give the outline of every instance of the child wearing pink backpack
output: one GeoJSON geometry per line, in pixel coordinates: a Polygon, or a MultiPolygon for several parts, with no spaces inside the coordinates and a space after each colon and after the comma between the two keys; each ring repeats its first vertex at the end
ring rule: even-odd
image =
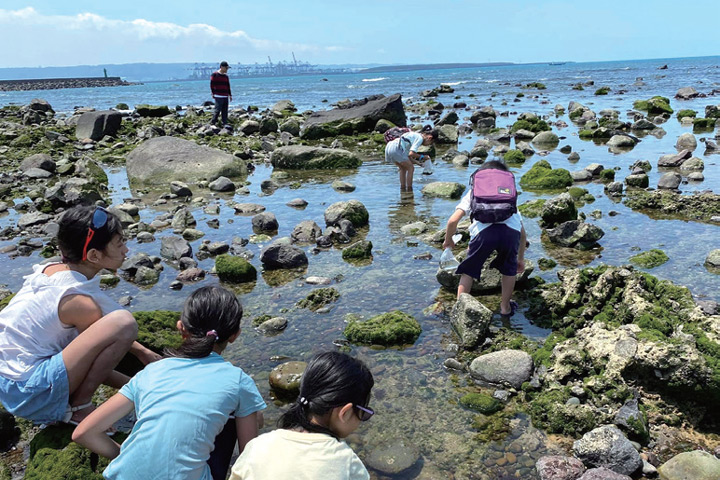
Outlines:
{"type": "Polygon", "coordinates": [[[455,273],[461,275],[457,294],[458,298],[463,293],[470,293],[474,277],[479,280],[484,263],[493,251],[497,251],[497,256],[492,265],[502,273],[501,296],[501,316],[512,316],[517,308],[517,304],[511,300],[516,274],[524,271],[524,255],[526,244],[526,233],[522,223],[522,218],[517,209],[517,193],[514,176],[502,161],[490,161],[485,163],[472,175],[470,183],[471,188],[464,196],[447,223],[444,248],[451,248],[455,245],[452,238],[462,217],[466,214],[470,214],[472,221],[469,232],[471,237],[467,257],[458,267],[455,273]]]}

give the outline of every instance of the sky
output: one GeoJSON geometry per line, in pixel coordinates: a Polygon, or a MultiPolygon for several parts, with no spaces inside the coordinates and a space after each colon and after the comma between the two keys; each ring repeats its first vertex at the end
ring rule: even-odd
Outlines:
{"type": "Polygon", "coordinates": [[[77,0],[0,0],[0,67],[26,67],[113,64],[143,62],[213,62],[248,63],[291,60],[293,51],[299,60],[320,64],[409,64],[413,63],[595,61],[720,55],[717,27],[720,10],[719,0],[626,0],[622,1],[418,0],[412,2],[381,0],[274,0],[127,0],[117,1],[77,0]]]}

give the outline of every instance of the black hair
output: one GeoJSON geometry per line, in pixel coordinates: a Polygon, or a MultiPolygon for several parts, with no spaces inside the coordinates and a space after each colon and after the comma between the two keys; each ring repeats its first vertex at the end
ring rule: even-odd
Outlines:
{"type": "Polygon", "coordinates": [[[363,362],[344,353],[333,351],[316,354],[309,362],[302,376],[298,400],[278,419],[278,426],[284,429],[301,428],[309,432],[322,433],[328,434],[337,439],[338,435],[328,428],[311,422],[310,416],[324,416],[334,408],[350,403],[362,406],[367,406],[374,381],[372,374],[363,362]]]}
{"type": "MultiPolygon", "coordinates": [[[[63,213],[58,222],[59,226],[56,240],[64,261],[74,263],[82,262],[84,244],[92,224],[94,213],[98,207],[92,206],[78,206],[70,209],[63,213]]],[[[117,216],[106,210],[107,216],[107,221],[104,226],[94,230],[95,232],[87,248],[88,252],[91,249],[104,250],[117,234],[123,236],[123,227],[117,216]]]]}
{"type": "Polygon", "coordinates": [[[238,332],[243,312],[242,306],[234,294],[226,289],[216,286],[206,286],[197,290],[190,295],[185,302],[180,319],[188,335],[178,349],[165,351],[168,356],[191,358],[202,358],[211,354],[216,343],[221,343],[227,341],[229,337],[238,332]]]}
{"type": "Polygon", "coordinates": [[[491,169],[495,169],[505,171],[509,171],[509,169],[506,164],[502,161],[496,160],[492,160],[484,163],[479,167],[479,170],[491,169]]]}
{"type": "Polygon", "coordinates": [[[421,130],[422,135],[423,134],[430,134],[434,142],[438,140],[439,132],[437,128],[434,128],[430,125],[425,125],[421,130]]]}

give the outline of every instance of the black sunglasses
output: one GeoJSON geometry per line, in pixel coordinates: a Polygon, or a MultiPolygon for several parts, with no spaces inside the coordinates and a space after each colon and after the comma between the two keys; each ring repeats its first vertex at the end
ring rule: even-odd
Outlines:
{"type": "Polygon", "coordinates": [[[374,410],[370,409],[371,408],[361,406],[359,405],[353,404],[353,405],[357,410],[358,408],[358,416],[361,421],[367,421],[375,414],[374,410]]]}
{"type": "Polygon", "coordinates": [[[108,216],[108,212],[104,208],[97,206],[93,214],[92,220],[91,227],[88,227],[88,231],[83,249],[83,253],[82,258],[83,261],[87,260],[87,253],[88,247],[94,235],[97,230],[103,227],[107,224],[108,216]]]}

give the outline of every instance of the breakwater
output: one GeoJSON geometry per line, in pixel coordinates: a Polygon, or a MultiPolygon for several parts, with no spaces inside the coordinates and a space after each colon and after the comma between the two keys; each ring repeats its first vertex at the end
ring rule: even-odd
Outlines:
{"type": "Polygon", "coordinates": [[[86,78],[64,78],[42,79],[1,80],[0,81],[0,91],[18,91],[41,90],[50,90],[72,88],[124,86],[132,84],[123,80],[119,77],[88,77],[86,78]]]}

